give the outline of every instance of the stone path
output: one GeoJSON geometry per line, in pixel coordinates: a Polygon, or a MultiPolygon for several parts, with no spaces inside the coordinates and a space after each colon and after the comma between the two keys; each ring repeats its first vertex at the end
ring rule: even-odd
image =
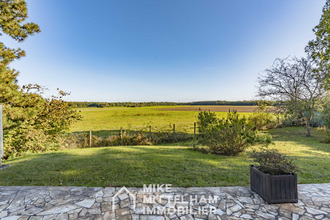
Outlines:
{"type": "Polygon", "coordinates": [[[14,187],[0,186],[0,219],[8,220],[21,219],[28,220],[39,219],[134,219],[146,220],[179,219],[298,219],[330,219],[330,183],[328,184],[313,184],[299,185],[299,202],[294,204],[282,204],[268,205],[256,194],[246,187],[182,188],[171,188],[171,192],[167,192],[163,193],[159,192],[150,193],[140,188],[131,188],[125,189],[110,187],[111,188],[65,187],[14,187]]]}

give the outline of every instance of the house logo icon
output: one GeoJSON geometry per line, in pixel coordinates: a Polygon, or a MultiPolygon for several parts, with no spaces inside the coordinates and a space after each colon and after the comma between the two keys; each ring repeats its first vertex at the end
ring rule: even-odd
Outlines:
{"type": "Polygon", "coordinates": [[[136,198],[124,185],[112,198],[112,210],[115,211],[115,202],[116,198],[119,198],[120,200],[120,195],[123,194],[127,194],[129,197],[131,201],[132,203],[133,201],[132,210],[135,210],[136,206],[136,198]]]}

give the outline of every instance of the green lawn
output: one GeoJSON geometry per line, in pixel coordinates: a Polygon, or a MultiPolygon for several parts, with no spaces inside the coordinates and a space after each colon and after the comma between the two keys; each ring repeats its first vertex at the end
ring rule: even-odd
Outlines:
{"type": "MultiPolygon", "coordinates": [[[[106,133],[107,131],[118,130],[122,127],[125,129],[140,130],[148,126],[152,126],[152,131],[161,131],[172,128],[171,127],[174,123],[177,131],[192,133],[194,124],[197,120],[198,111],[174,111],[158,110],[162,108],[175,108],[179,106],[153,106],[151,107],[121,107],[99,108],[80,108],[83,119],[73,125],[71,131],[75,132],[78,131],[90,131],[88,130],[98,131],[98,133],[106,133]]],[[[220,117],[225,116],[227,112],[217,112],[216,114],[220,117]]],[[[252,113],[239,113],[242,115],[248,115],[252,113]]]]}
{"type": "MultiPolygon", "coordinates": [[[[249,165],[252,161],[247,157],[252,148],[236,157],[230,157],[205,154],[190,150],[188,146],[181,146],[190,143],[183,143],[179,146],[139,146],[111,147],[65,150],[41,154],[31,155],[6,161],[11,167],[0,171],[0,185],[36,185],[59,186],[139,186],[152,183],[167,183],[176,186],[220,186],[249,185],[249,165]]],[[[330,145],[318,142],[320,133],[313,130],[314,137],[310,138],[304,137],[304,128],[283,128],[270,131],[273,136],[274,143],[271,147],[276,148],[290,156],[297,158],[297,164],[301,167],[301,171],[298,175],[298,183],[319,183],[330,182],[330,145]]]]}

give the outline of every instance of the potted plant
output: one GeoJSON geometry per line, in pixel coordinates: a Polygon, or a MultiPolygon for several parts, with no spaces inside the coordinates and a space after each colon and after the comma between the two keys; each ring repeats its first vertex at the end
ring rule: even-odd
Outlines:
{"type": "Polygon", "coordinates": [[[268,204],[279,203],[294,203],[298,202],[297,179],[296,171],[298,171],[298,167],[294,164],[293,160],[281,154],[276,150],[265,150],[265,149],[258,152],[253,152],[251,156],[259,165],[255,166],[250,164],[250,181],[251,189],[260,195],[268,204]]]}

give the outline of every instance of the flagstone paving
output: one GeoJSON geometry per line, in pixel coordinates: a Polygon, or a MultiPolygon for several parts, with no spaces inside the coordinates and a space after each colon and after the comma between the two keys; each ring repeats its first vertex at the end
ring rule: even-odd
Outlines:
{"type": "Polygon", "coordinates": [[[20,219],[24,220],[65,219],[124,219],[156,220],[173,219],[284,219],[330,219],[330,183],[328,184],[314,184],[298,185],[299,197],[299,203],[279,204],[268,205],[248,187],[214,187],[192,188],[171,188],[171,192],[160,193],[160,192],[149,193],[140,188],[128,188],[128,190],[112,187],[107,188],[91,187],[56,187],[0,186],[0,219],[9,220],[20,219]]]}

